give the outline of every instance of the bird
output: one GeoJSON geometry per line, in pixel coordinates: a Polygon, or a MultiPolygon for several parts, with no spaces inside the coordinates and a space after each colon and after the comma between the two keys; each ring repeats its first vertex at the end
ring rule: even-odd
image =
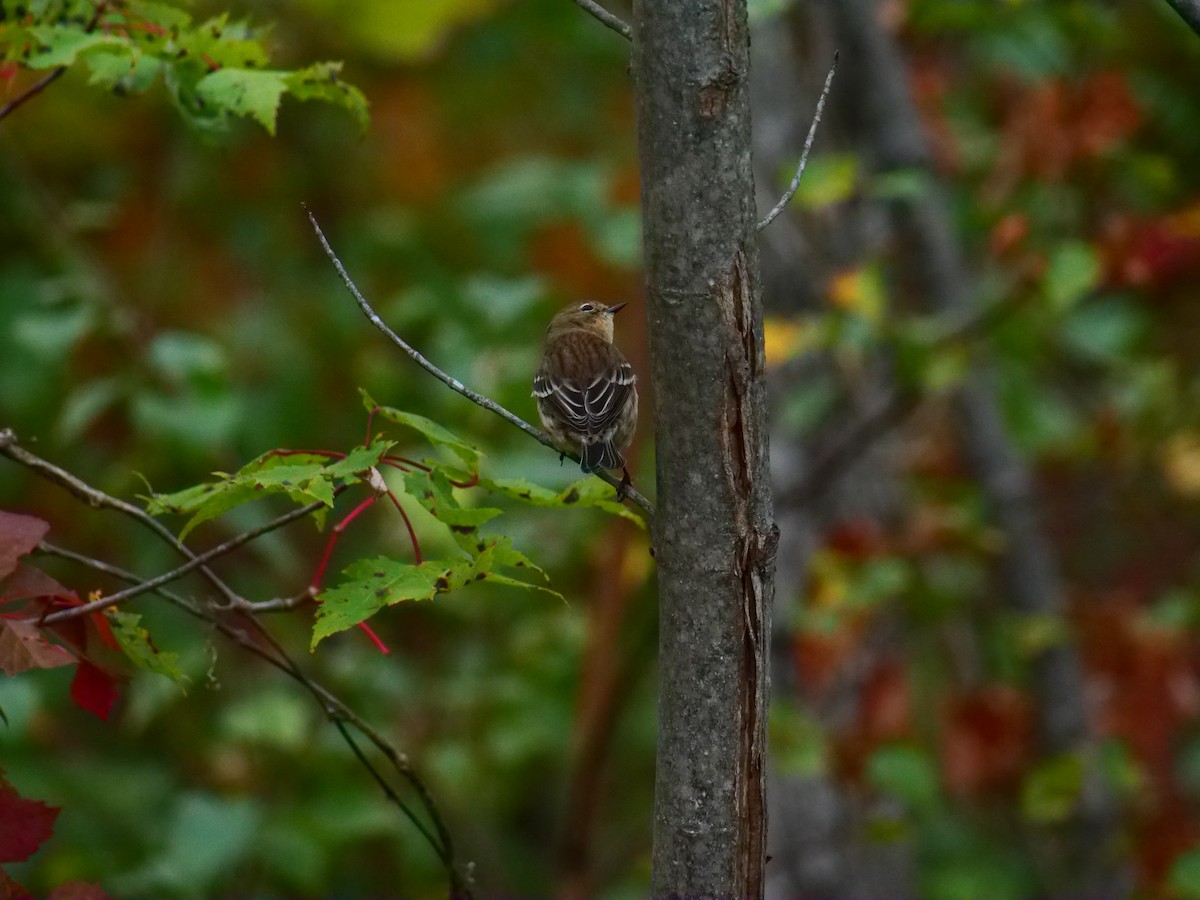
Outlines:
{"type": "Polygon", "coordinates": [[[569,304],[552,318],[546,333],[540,364],[533,380],[533,392],[541,422],[557,449],[579,456],[581,469],[587,474],[599,469],[622,470],[623,481],[618,493],[622,500],[631,483],[623,454],[631,442],[636,428],[638,410],[637,377],[628,361],[613,341],[613,319],[626,303],[609,306],[591,300],[569,304]]]}

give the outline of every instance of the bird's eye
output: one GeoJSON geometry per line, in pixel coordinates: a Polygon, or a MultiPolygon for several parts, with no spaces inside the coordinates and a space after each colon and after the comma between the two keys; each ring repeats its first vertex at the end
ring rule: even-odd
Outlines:
{"type": "Polygon", "coordinates": [[[591,312],[595,310],[595,307],[589,303],[585,303],[580,306],[581,311],[586,312],[591,312]]]}

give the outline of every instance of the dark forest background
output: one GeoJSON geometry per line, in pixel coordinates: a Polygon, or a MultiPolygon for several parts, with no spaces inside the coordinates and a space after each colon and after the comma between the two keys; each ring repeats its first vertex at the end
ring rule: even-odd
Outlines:
{"type": "MultiPolygon", "coordinates": [[[[795,202],[761,237],[777,517],[782,528],[773,661],[770,893],[774,896],[1020,897],[1068,893],[1200,897],[1200,516],[1200,40],[1163,1],[1016,0],[752,1],[756,178],[764,213],[790,180],[835,47],[841,66],[795,202]]],[[[637,161],[628,43],[564,0],[306,0],[232,8],[271,28],[266,42],[284,66],[337,58],[371,104],[365,133],[343,109],[284,99],[275,136],[244,120],[221,138],[196,132],[157,89],[133,98],[99,91],[74,69],[0,123],[0,421],[37,453],[121,498],[184,488],[276,447],[348,449],[361,441],[366,418],[357,390],[440,422],[484,449],[484,473],[562,487],[577,476],[552,453],[426,376],[363,320],[316,241],[300,204],[308,205],[383,318],[448,372],[531,419],[529,387],[547,317],[568,299],[628,300],[617,339],[646,374],[637,161]]],[[[310,611],[271,618],[272,632],[313,672],[412,758],[485,895],[642,896],[648,885],[655,740],[656,608],[646,534],[603,511],[516,508],[504,517],[506,530],[568,600],[487,585],[383,611],[371,624],[394,652],[384,657],[355,630],[327,640],[309,656],[310,611]]],[[[70,704],[68,668],[0,678],[0,769],[21,794],[62,807],[52,840],[9,873],[38,894],[77,879],[119,895],[436,895],[445,889],[441,864],[372,782],[311,700],[281,676],[153,597],[135,604],[160,649],[178,653],[188,690],[155,673],[134,673],[107,723],[70,704]]],[[[49,520],[53,542],[146,573],[175,565],[162,544],[3,459],[0,507],[49,520]]],[[[218,567],[245,596],[263,600],[303,590],[328,537],[305,523],[269,535],[218,567]]],[[[378,503],[347,530],[333,561],[410,552],[401,523],[378,503]]],[[[264,504],[199,527],[193,543],[205,547],[278,513],[264,504]]],[[[653,425],[644,391],[633,481],[653,495],[653,425]]],[[[39,565],[84,593],[91,577],[57,559],[39,565]]],[[[31,78],[7,70],[0,90],[16,95],[31,78]]]]}

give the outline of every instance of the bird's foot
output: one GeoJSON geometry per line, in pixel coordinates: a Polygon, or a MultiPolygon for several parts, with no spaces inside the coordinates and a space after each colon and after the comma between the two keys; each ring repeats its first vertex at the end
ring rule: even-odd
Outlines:
{"type": "Polygon", "coordinates": [[[626,467],[622,467],[623,478],[620,484],[616,489],[616,498],[618,502],[624,502],[628,495],[628,491],[632,486],[632,482],[626,467]]]}

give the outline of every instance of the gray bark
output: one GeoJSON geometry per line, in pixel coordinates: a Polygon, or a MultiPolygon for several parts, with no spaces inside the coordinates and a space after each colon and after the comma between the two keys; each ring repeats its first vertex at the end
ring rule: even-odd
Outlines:
{"type": "Polygon", "coordinates": [[[1191,28],[1200,37],[1200,0],[1166,0],[1170,5],[1191,28]]]}
{"type": "Polygon", "coordinates": [[[651,370],[656,428],[658,509],[655,528],[660,614],[659,730],[655,798],[652,892],[656,896],[762,896],[765,846],[764,755],[766,738],[767,658],[775,540],[767,466],[762,327],[755,242],[756,211],[751,170],[748,77],[749,53],[745,0],[638,0],[634,6],[633,64],[638,124],[651,370]]]}
{"type": "MultiPolygon", "coordinates": [[[[851,518],[891,521],[907,502],[895,476],[896,437],[879,434],[897,423],[890,417],[875,428],[860,427],[897,393],[886,356],[882,353],[867,371],[859,373],[837,413],[823,429],[800,438],[785,426],[772,426],[771,449],[775,513],[781,529],[776,577],[771,664],[773,697],[801,705],[832,729],[857,715],[863,673],[895,638],[893,625],[881,621],[856,660],[839,673],[836,683],[816,692],[799,682],[795,662],[795,628],[812,552],[822,545],[827,524],[851,518]]],[[[916,896],[917,847],[913,836],[883,842],[870,836],[869,821],[879,814],[830,772],[795,775],[772,766],[768,779],[769,822],[766,900],[789,900],[796,897],[863,898],[916,896]]],[[[778,16],[760,23],[753,31],[752,99],[754,120],[754,159],[759,209],[771,209],[783,172],[790,173],[809,127],[816,100],[836,45],[826,19],[806,16],[803,41],[798,39],[787,17],[778,16]]],[[[836,215],[795,210],[780,216],[759,235],[764,307],[767,313],[798,315],[822,308],[822,286],[839,271],[862,261],[887,237],[886,214],[867,203],[840,207],[836,215]]],[[[767,391],[776,407],[834,365],[829,359],[811,354],[772,371],[767,391]]],[[[836,82],[813,150],[816,155],[838,146],[846,103],[841,84],[836,82]]],[[[844,59],[839,78],[853,71],[854,60],[844,59]]],[[[908,413],[913,404],[905,403],[895,419],[908,413]]]]}

